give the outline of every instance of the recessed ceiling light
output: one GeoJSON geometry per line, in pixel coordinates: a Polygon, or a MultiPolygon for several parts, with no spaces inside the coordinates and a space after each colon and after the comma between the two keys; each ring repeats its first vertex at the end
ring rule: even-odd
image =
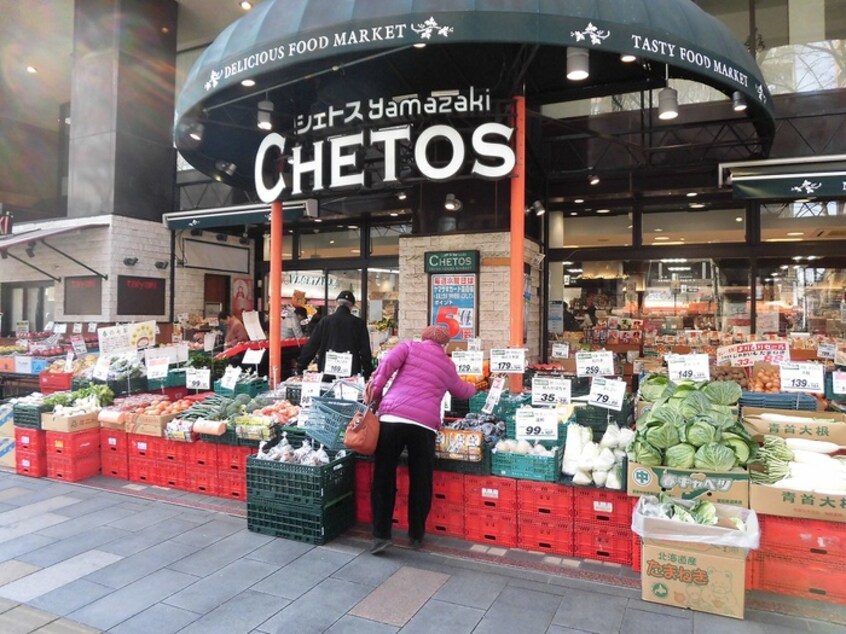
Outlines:
{"type": "Polygon", "coordinates": [[[627,229],[632,229],[633,227],[633,225],[629,225],[628,224],[627,229]]]}
{"type": "Polygon", "coordinates": [[[626,63],[630,63],[635,62],[637,58],[634,55],[630,54],[622,54],[620,57],[621,62],[626,63]]]}
{"type": "Polygon", "coordinates": [[[426,47],[426,43],[423,42],[420,42],[413,44],[413,47],[416,48],[421,49],[426,47]]]}
{"type": "Polygon", "coordinates": [[[598,214],[606,214],[610,213],[611,210],[606,208],[602,209],[599,209],[595,212],[598,214]]]}
{"type": "Polygon", "coordinates": [[[818,259],[817,256],[812,256],[814,255],[806,257],[810,261],[812,261],[818,259]]]}
{"type": "Polygon", "coordinates": [[[737,222],[743,222],[743,217],[736,217],[735,220],[737,222]]]}
{"type": "Polygon", "coordinates": [[[653,239],[656,241],[665,241],[671,239],[667,236],[657,236],[653,239]]]}
{"type": "Polygon", "coordinates": [[[165,34],[169,33],[169,28],[165,26],[160,29],[161,33],[165,34]]]}
{"type": "Polygon", "coordinates": [[[249,11],[253,6],[252,2],[248,0],[241,0],[238,4],[241,9],[245,11],[249,11]]]}
{"type": "Polygon", "coordinates": [[[578,198],[573,201],[577,204],[581,204],[584,203],[584,199],[582,198],[578,198]]]}
{"type": "Polygon", "coordinates": [[[803,238],[772,238],[770,239],[766,239],[763,241],[768,242],[798,242],[803,241],[803,238]]]}
{"type": "Polygon", "coordinates": [[[399,214],[396,212],[390,212],[389,216],[390,215],[392,217],[397,217],[399,214]]]}
{"type": "Polygon", "coordinates": [[[576,216],[579,214],[576,212],[570,212],[570,216],[576,216]]]}
{"type": "Polygon", "coordinates": [[[320,218],[315,218],[314,221],[316,223],[322,223],[322,219],[320,218]]]}
{"type": "Polygon", "coordinates": [[[804,234],[804,232],[789,232],[785,235],[790,236],[803,236],[804,234]]]}
{"type": "Polygon", "coordinates": [[[663,232],[663,229],[661,228],[657,228],[656,227],[655,232],[663,232]]]}
{"type": "Polygon", "coordinates": [[[30,74],[34,74],[38,73],[38,71],[36,67],[29,65],[26,68],[26,72],[30,74]]]}
{"type": "Polygon", "coordinates": [[[688,197],[695,197],[699,194],[696,192],[689,192],[685,195],[688,197]]]}
{"type": "Polygon", "coordinates": [[[785,270],[789,269],[789,265],[781,265],[780,268],[781,270],[785,270]]]}
{"type": "Polygon", "coordinates": [[[256,84],[255,80],[251,79],[245,79],[241,81],[241,85],[245,87],[252,87],[256,85],[256,84]]]}
{"type": "Polygon", "coordinates": [[[797,203],[802,204],[811,202],[812,199],[810,198],[800,198],[802,199],[797,199],[793,202],[797,203]]]}
{"type": "Polygon", "coordinates": [[[690,202],[689,207],[693,209],[701,209],[705,207],[705,203],[691,203],[690,202]]]}
{"type": "Polygon", "coordinates": [[[329,244],[335,244],[335,240],[331,240],[330,239],[329,244]]]}
{"type": "Polygon", "coordinates": [[[594,186],[600,183],[600,178],[596,175],[592,175],[589,180],[590,185],[594,186]]]}
{"type": "Polygon", "coordinates": [[[566,266],[571,265],[575,264],[574,263],[573,261],[564,261],[563,260],[562,265],[566,266]]]}
{"type": "Polygon", "coordinates": [[[360,253],[360,249],[351,249],[351,252],[354,253],[360,253]]]}

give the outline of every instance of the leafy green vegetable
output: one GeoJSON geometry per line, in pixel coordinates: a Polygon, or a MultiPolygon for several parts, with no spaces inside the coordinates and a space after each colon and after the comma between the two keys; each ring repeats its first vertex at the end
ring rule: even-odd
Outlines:
{"type": "Polygon", "coordinates": [[[690,418],[708,412],[712,406],[710,399],[703,393],[699,391],[691,391],[685,398],[681,405],[680,409],[681,415],[685,418],[690,418]]]}
{"type": "Polygon", "coordinates": [[[666,405],[655,407],[650,414],[650,419],[662,423],[669,423],[678,426],[684,423],[684,418],[680,411],[666,405]]]}
{"type": "Polygon", "coordinates": [[[689,444],[697,448],[716,440],[716,428],[703,418],[705,417],[696,420],[687,427],[686,432],[686,439],[689,444]]]}
{"type": "Polygon", "coordinates": [[[716,507],[711,502],[704,500],[699,500],[690,510],[690,512],[697,524],[708,525],[716,525],[718,520],[716,507]]]}
{"type": "Polygon", "coordinates": [[[728,406],[733,405],[739,401],[742,395],[741,387],[735,381],[714,381],[703,387],[702,391],[714,404],[728,406]]]}
{"type": "Polygon", "coordinates": [[[665,422],[658,426],[648,428],[646,432],[646,439],[649,444],[658,449],[666,449],[679,443],[679,434],[675,425],[670,422],[665,422]]]}
{"type": "Polygon", "coordinates": [[[666,449],[664,460],[664,464],[670,467],[688,469],[694,467],[694,458],[696,450],[691,444],[682,443],[666,449]]]}
{"type": "Polygon", "coordinates": [[[662,463],[662,457],[661,452],[652,446],[642,438],[637,438],[633,441],[631,457],[634,461],[646,466],[660,466],[662,463]]]}
{"type": "Polygon", "coordinates": [[[657,374],[649,374],[640,384],[640,395],[643,400],[650,402],[655,402],[662,398],[665,391],[670,384],[668,377],[657,374]]]}
{"type": "Polygon", "coordinates": [[[717,442],[711,442],[702,446],[697,450],[695,455],[694,466],[699,469],[703,469],[711,471],[726,471],[731,469],[735,466],[736,460],[736,455],[731,449],[717,442]]]}

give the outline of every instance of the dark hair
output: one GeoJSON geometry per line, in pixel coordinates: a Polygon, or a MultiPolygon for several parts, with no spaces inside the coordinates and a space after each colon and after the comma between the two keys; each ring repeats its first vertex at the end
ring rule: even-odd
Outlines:
{"type": "Polygon", "coordinates": [[[218,314],[218,319],[219,321],[223,321],[227,320],[230,316],[230,312],[223,310],[225,311],[220,311],[218,314]]]}
{"type": "Polygon", "coordinates": [[[569,305],[566,301],[563,301],[562,304],[563,309],[566,310],[568,309],[569,305]]]}
{"type": "Polygon", "coordinates": [[[307,318],[308,314],[307,310],[303,307],[302,306],[298,306],[294,308],[294,313],[302,318],[307,318]]]}

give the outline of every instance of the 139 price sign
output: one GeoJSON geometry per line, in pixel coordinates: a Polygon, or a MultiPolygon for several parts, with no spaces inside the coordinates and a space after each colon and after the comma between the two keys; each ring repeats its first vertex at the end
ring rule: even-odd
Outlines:
{"type": "Polygon", "coordinates": [[[822,364],[812,363],[794,363],[784,362],[780,364],[781,387],[782,391],[818,393],[824,392],[824,370],[822,364]]]}

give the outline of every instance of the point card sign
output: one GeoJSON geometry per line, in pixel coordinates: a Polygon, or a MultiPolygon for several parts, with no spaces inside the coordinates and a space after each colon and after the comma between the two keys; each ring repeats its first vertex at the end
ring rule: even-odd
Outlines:
{"type": "Polygon", "coordinates": [[[322,381],[322,373],[305,372],[301,384],[300,407],[307,408],[311,406],[312,397],[320,396],[322,381]]]}
{"type": "Polygon", "coordinates": [[[552,406],[560,404],[569,404],[571,401],[571,380],[562,378],[546,377],[536,376],[532,378],[532,406],[552,406]]]}
{"type": "Polygon", "coordinates": [[[789,360],[789,345],[787,341],[759,341],[718,347],[716,355],[716,365],[729,365],[733,367],[751,367],[757,362],[777,364],[789,360]]]}
{"type": "Polygon", "coordinates": [[[590,377],[614,375],[614,360],[612,351],[597,351],[595,352],[580,352],[576,353],[576,368],[578,377],[590,377]]]}
{"type": "Polygon", "coordinates": [[[146,364],[147,372],[147,379],[163,379],[167,377],[169,368],[169,359],[166,357],[157,357],[148,360],[146,364]]]}
{"type": "Polygon", "coordinates": [[[475,337],[476,333],[477,293],[477,284],[478,276],[474,273],[452,274],[443,274],[439,273],[430,275],[430,291],[431,303],[430,324],[445,327],[451,339],[460,340],[466,340],[475,337]]]}
{"type": "Polygon", "coordinates": [[[490,354],[490,372],[516,373],[521,374],[525,371],[525,349],[520,348],[512,349],[491,349],[490,354]]]}

